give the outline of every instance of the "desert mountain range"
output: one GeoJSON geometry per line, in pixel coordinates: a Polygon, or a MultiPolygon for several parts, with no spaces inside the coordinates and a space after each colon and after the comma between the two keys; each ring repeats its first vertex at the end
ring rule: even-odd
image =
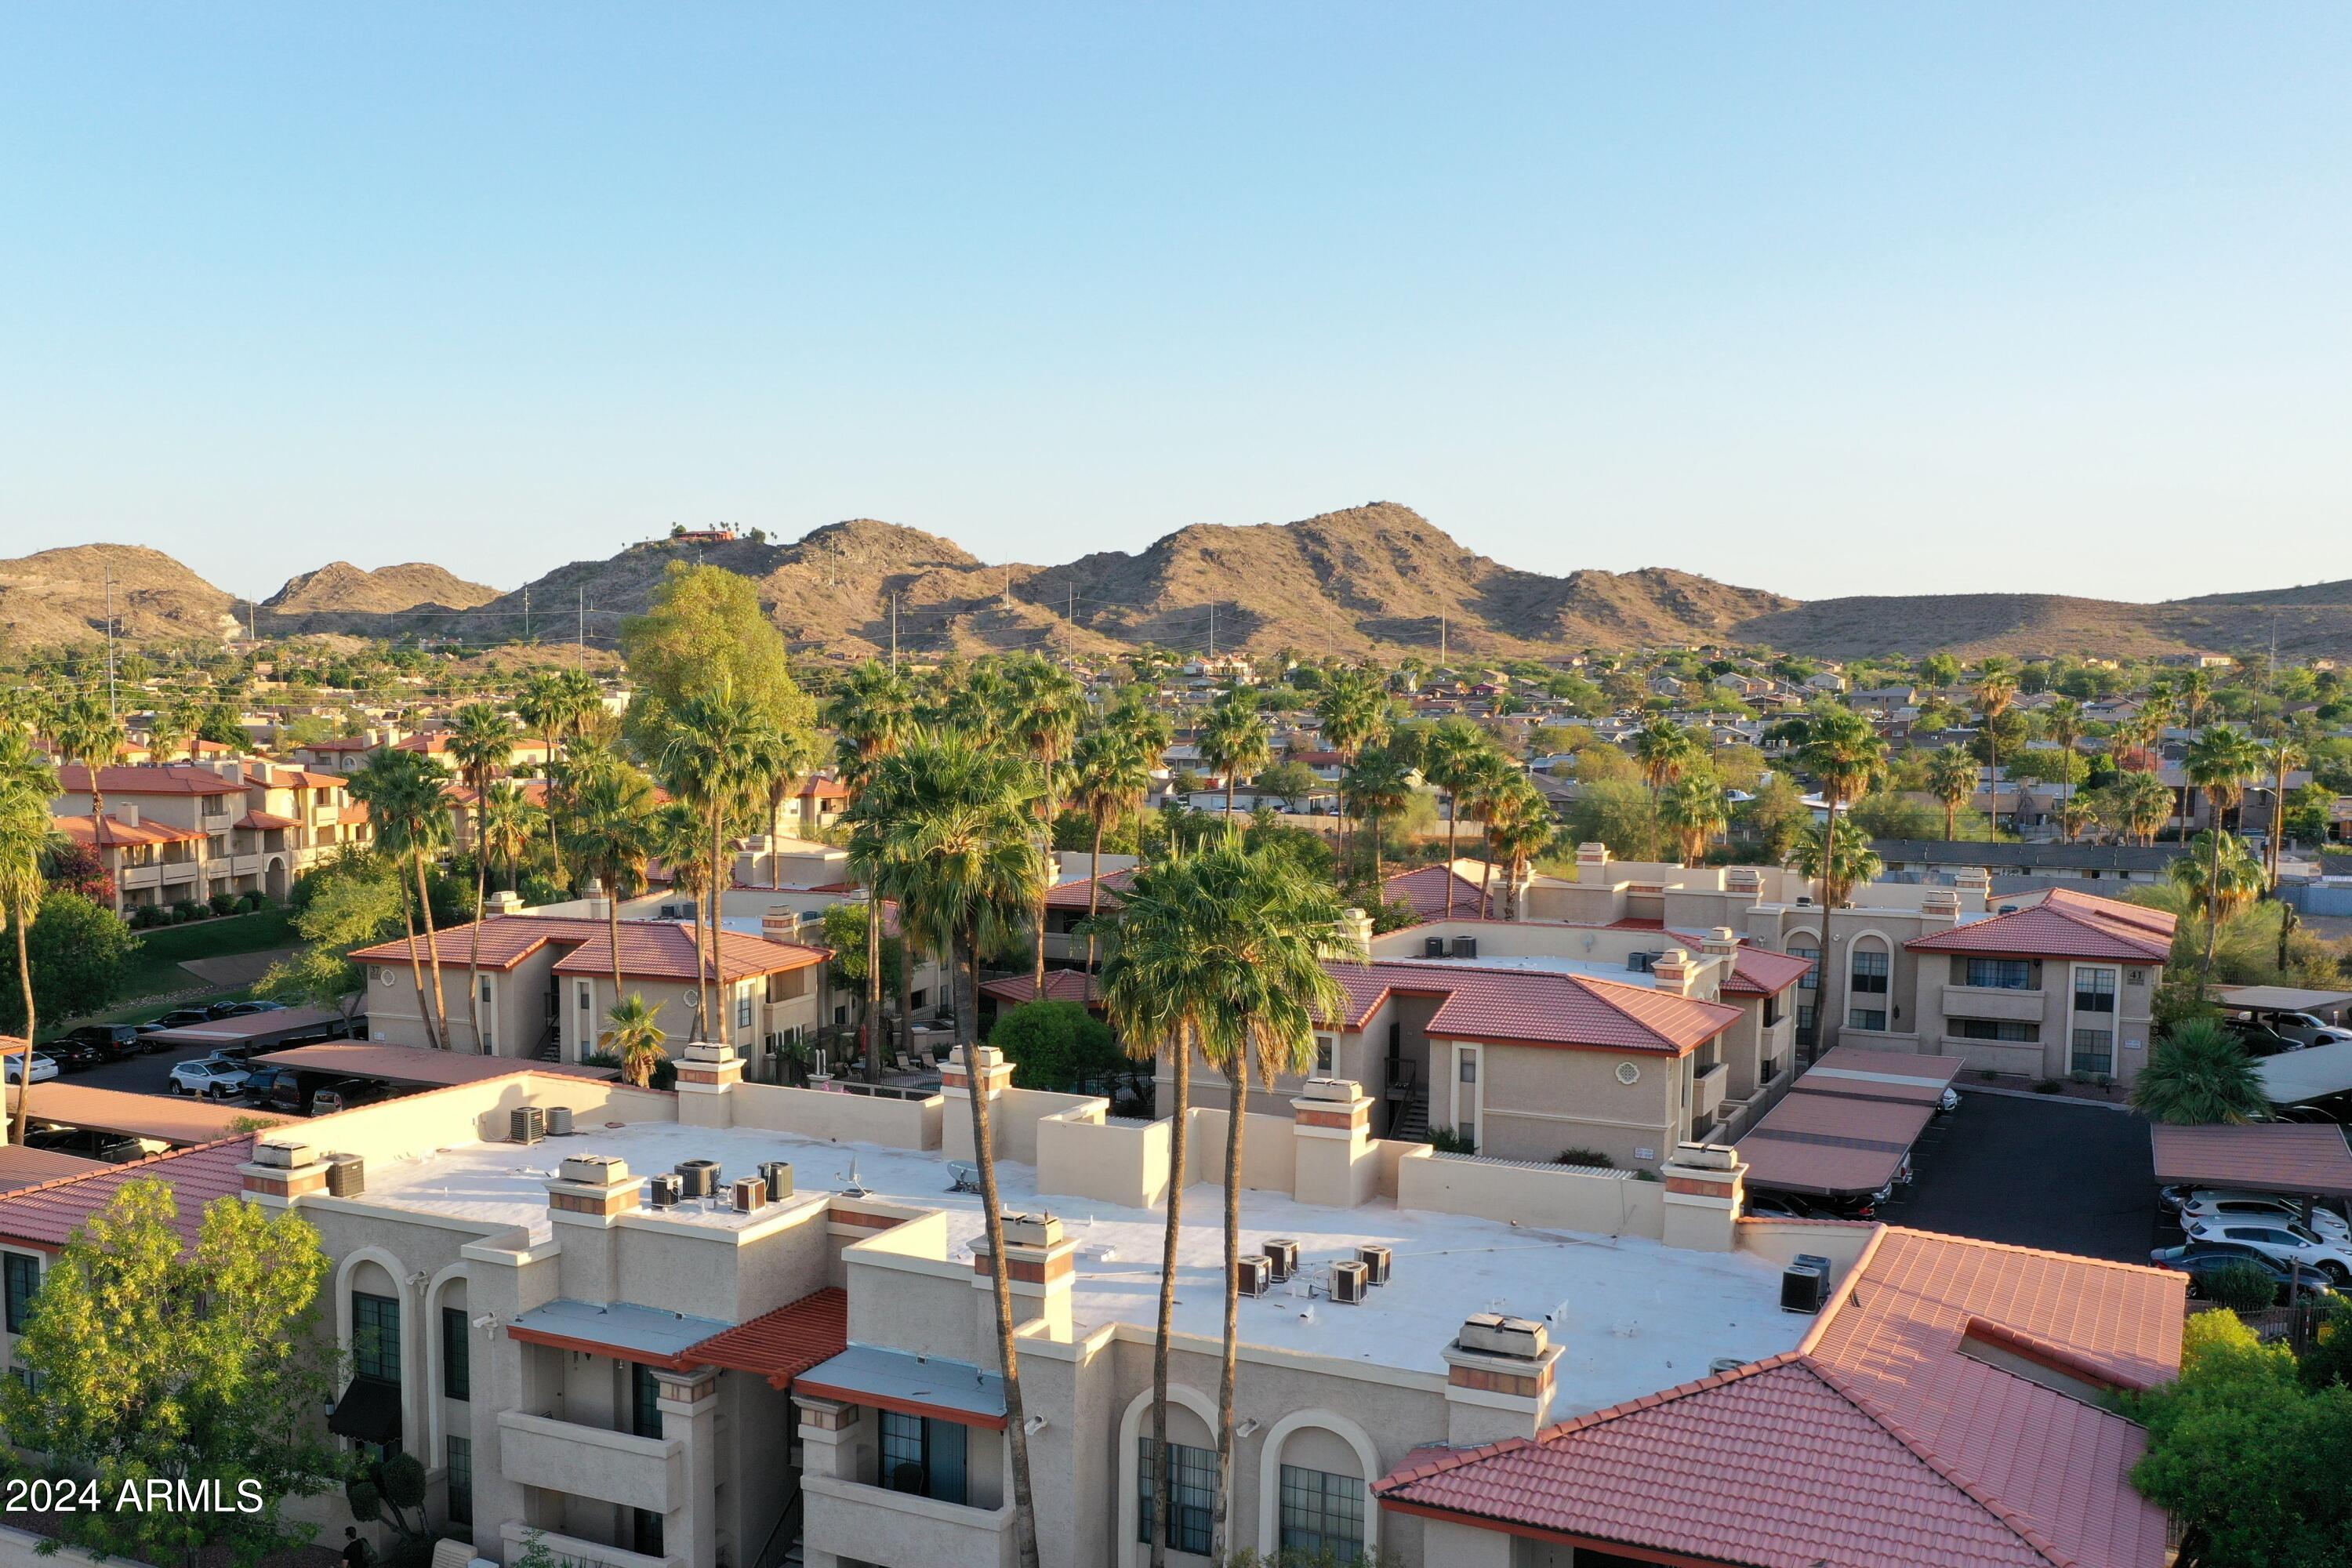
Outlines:
{"type": "Polygon", "coordinates": [[[159,550],[110,544],[68,546],[0,563],[0,635],[20,646],[50,646],[103,635],[110,573],[117,633],[135,640],[220,637],[251,626],[266,634],[447,635],[473,641],[572,639],[584,608],[591,640],[609,647],[620,616],[639,611],[672,561],[706,562],[753,579],[773,619],[797,647],[859,657],[889,647],[895,602],[899,648],[912,654],[1020,648],[1106,651],[1147,641],[1190,651],[1208,645],[1213,610],[1219,650],[1434,653],[1442,632],[1452,652],[1502,657],[1579,648],[1712,642],[1763,644],[1791,652],[1839,658],[1937,651],[2147,656],[2267,649],[2274,630],[2283,656],[2352,655],[2352,581],[2146,604],[2032,593],[1856,596],[1808,602],[1665,568],[1553,575],[1520,570],[1469,551],[1408,507],[1378,501],[1286,524],[1187,526],[1135,552],[1106,550],[1060,565],[985,563],[942,536],[870,519],[831,523],[793,542],[665,540],[633,545],[604,560],[571,562],[507,594],[422,562],[368,571],[340,561],[300,574],[257,604],[235,597],[159,550]]]}

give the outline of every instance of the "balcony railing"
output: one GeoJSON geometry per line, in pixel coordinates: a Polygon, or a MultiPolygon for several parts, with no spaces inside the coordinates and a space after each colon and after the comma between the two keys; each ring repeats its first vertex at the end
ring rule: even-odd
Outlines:
{"type": "Polygon", "coordinates": [[[516,1412],[499,1415],[501,1468],[507,1480],[666,1514],[675,1507],[683,1485],[682,1442],[674,1438],[646,1438],[591,1426],[516,1412]]]}
{"type": "Polygon", "coordinates": [[[1723,1102],[1729,1076],[1727,1063],[1718,1062],[1696,1074],[1694,1080],[1692,1114],[1696,1118],[1712,1118],[1723,1102]]]}
{"type": "Polygon", "coordinates": [[[534,1541],[553,1556],[560,1568],[683,1568],[686,1559],[679,1555],[656,1557],[511,1522],[503,1526],[500,1534],[507,1547],[506,1558],[509,1562],[519,1561],[534,1541]]]}
{"type": "Polygon", "coordinates": [[[803,1538],[806,1552],[831,1553],[857,1560],[925,1564],[925,1568],[1004,1568],[1013,1561],[1013,1514],[1010,1507],[990,1510],[954,1504],[832,1477],[805,1476],[802,1488],[807,1514],[803,1538]]]}

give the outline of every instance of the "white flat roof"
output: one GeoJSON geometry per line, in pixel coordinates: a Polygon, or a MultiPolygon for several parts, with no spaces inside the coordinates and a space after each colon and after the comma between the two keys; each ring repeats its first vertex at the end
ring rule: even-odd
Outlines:
{"type": "MultiPolygon", "coordinates": [[[[1349,1210],[1308,1205],[1276,1193],[1248,1191],[1243,1199],[1244,1250],[1277,1237],[1299,1241],[1303,1273],[1352,1256],[1360,1242],[1394,1248],[1392,1282],[1353,1308],[1288,1292],[1239,1302],[1240,1336],[1250,1344],[1443,1375],[1443,1352],[1467,1315],[1491,1310],[1550,1321],[1552,1342],[1564,1349],[1556,1370],[1558,1414],[1577,1414],[1706,1375],[1717,1357],[1750,1361],[1792,1349],[1814,1320],[1779,1310],[1780,1267],[1757,1255],[1670,1248],[1656,1241],[1528,1228],[1466,1216],[1400,1209],[1385,1200],[1349,1210]]],[[[416,1160],[371,1163],[366,1203],[550,1234],[546,1183],[568,1154],[618,1155],[640,1176],[667,1171],[686,1158],[718,1159],[730,1180],[771,1159],[793,1163],[797,1205],[824,1203],[856,1178],[870,1197],[947,1212],[950,1257],[966,1262],[983,1226],[978,1195],[950,1192],[948,1162],[939,1153],[821,1142],[751,1128],[709,1129],[653,1122],[588,1128],[534,1146],[468,1142],[416,1160]]],[[[1164,1214],[1037,1192],[1034,1167],[1000,1161],[999,1187],[1007,1212],[1054,1212],[1077,1248],[1072,1311],[1082,1331],[1121,1321],[1149,1330],[1155,1324],[1164,1214]]],[[[1213,1341],[1222,1332],[1222,1194],[1216,1186],[1187,1188],[1175,1314],[1177,1331],[1213,1341]]],[[[774,1219],[782,1206],[741,1215],[721,1203],[656,1211],[666,1222],[727,1230],[774,1219]]]]}

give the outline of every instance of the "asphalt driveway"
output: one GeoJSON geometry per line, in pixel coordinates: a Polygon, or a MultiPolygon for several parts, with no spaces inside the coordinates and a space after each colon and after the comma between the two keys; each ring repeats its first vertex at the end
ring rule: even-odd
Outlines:
{"type": "Polygon", "coordinates": [[[2094,1104],[1970,1092],[1963,1080],[1960,1109],[1932,1124],[1915,1150],[1916,1181],[1879,1211],[1882,1218],[1906,1226],[2040,1248],[2145,1264],[2151,1248],[2180,1238],[2159,1228],[2148,1123],[2137,1115],[2094,1104]]]}

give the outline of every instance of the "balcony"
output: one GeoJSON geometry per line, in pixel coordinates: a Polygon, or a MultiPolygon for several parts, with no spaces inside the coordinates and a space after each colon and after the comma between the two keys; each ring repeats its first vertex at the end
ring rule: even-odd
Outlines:
{"type": "Polygon", "coordinates": [[[686,1559],[681,1555],[655,1557],[546,1531],[538,1531],[520,1523],[509,1522],[500,1528],[508,1562],[518,1561],[530,1547],[534,1538],[559,1563],[574,1564],[581,1568],[685,1568],[686,1559]]]}
{"type": "Polygon", "coordinates": [[[1712,1121],[1723,1102],[1729,1078],[1728,1064],[1719,1062],[1696,1074],[1693,1084],[1692,1116],[1695,1121],[1712,1121]]]}
{"type": "Polygon", "coordinates": [[[1009,1506],[992,1510],[958,1505],[831,1477],[807,1476],[802,1483],[806,1512],[803,1538],[806,1551],[879,1563],[924,1564],[926,1568],[1008,1568],[1014,1557],[1013,1512],[1009,1506]]]}
{"type": "Polygon", "coordinates": [[[1942,991],[1942,1010],[1945,1016],[1974,1017],[2008,1021],[2038,1022],[2043,1020],[2046,1003],[2042,991],[2035,990],[1947,984],[1942,991]]]}
{"type": "Polygon", "coordinates": [[[653,1439],[539,1415],[507,1411],[499,1415],[501,1471],[509,1481],[667,1514],[681,1497],[684,1479],[681,1441],[674,1438],[653,1439]]]}

